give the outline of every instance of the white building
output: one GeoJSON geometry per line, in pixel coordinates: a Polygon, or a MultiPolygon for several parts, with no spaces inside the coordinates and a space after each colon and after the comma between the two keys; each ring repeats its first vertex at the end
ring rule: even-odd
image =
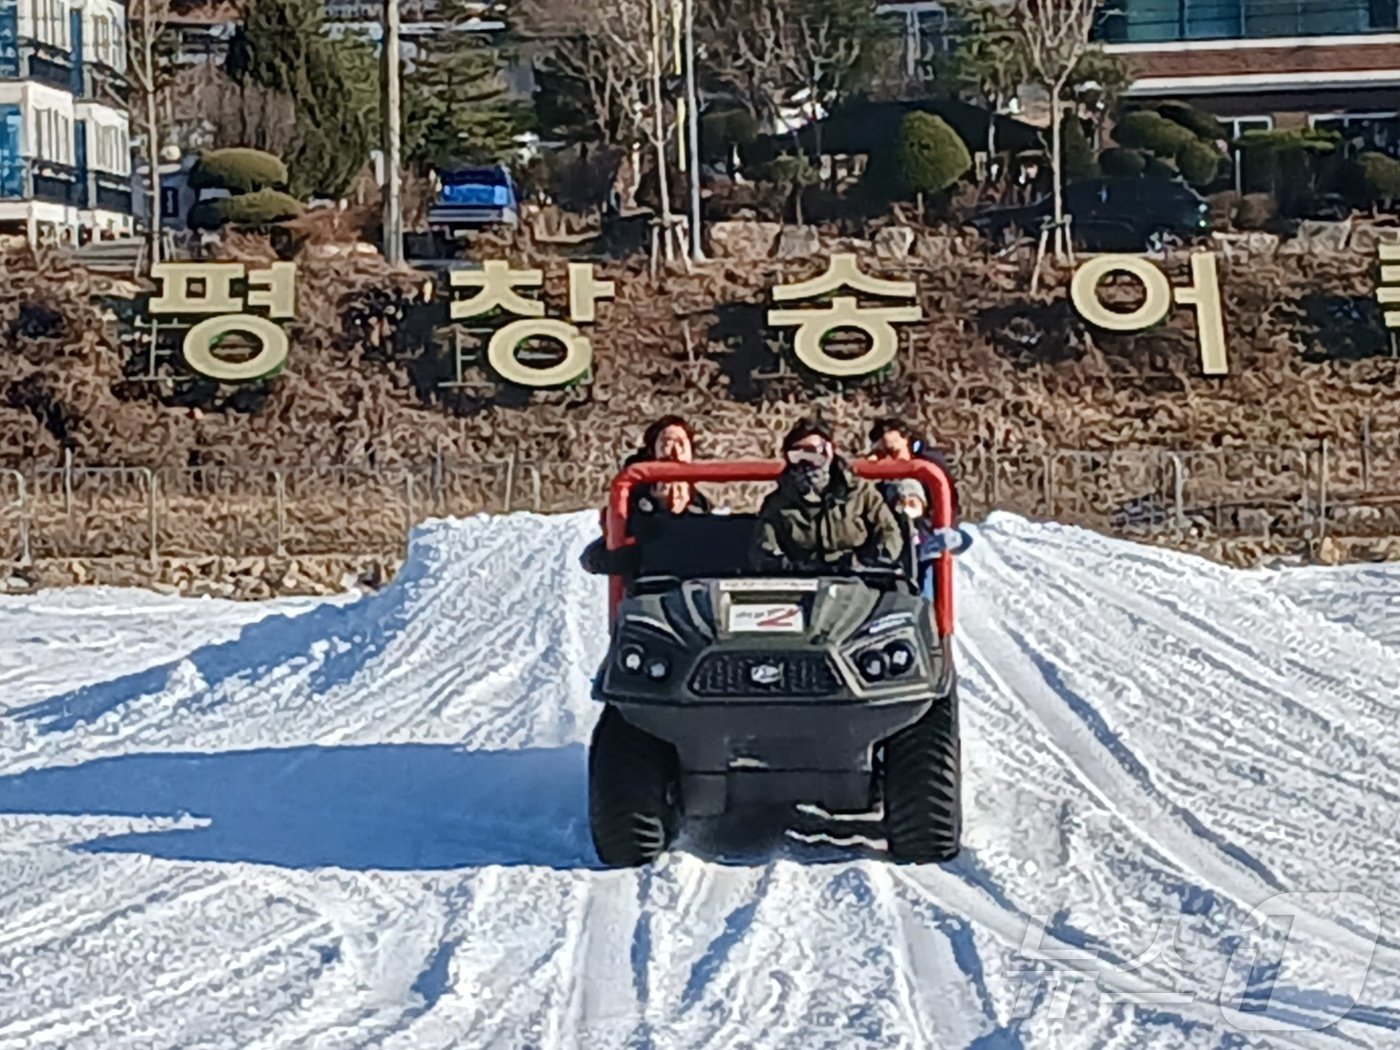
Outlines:
{"type": "Polygon", "coordinates": [[[0,0],[0,233],[23,234],[33,243],[48,239],[71,244],[132,234],[131,162],[125,80],[126,56],[125,5],[118,0],[0,0]]]}

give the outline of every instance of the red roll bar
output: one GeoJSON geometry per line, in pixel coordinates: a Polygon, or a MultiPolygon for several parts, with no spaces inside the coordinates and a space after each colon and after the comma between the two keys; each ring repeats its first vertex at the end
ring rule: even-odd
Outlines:
{"type": "MultiPolygon", "coordinates": [[[[625,533],[630,493],[633,485],[657,482],[736,482],[777,480],[785,464],[778,460],[712,460],[687,462],[647,461],[624,468],[612,481],[605,523],[606,546],[611,551],[635,542],[625,533]]],[[[933,528],[947,528],[953,525],[951,482],[942,469],[927,460],[862,460],[851,463],[856,474],[871,480],[915,479],[925,485],[933,496],[928,519],[933,528]]],[[[939,635],[946,638],[953,633],[953,555],[945,551],[935,557],[935,615],[939,635]]],[[[617,608],[624,595],[624,580],[614,574],[610,579],[609,608],[610,623],[615,622],[617,608]]]]}

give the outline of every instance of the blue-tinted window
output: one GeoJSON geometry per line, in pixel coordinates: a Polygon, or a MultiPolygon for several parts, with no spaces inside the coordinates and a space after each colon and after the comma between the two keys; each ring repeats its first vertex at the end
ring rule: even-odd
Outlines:
{"type": "Polygon", "coordinates": [[[1111,42],[1162,42],[1184,40],[1342,35],[1391,30],[1397,27],[1397,0],[1108,0],[1098,36],[1111,42]]]}
{"type": "Polygon", "coordinates": [[[19,105],[15,104],[0,105],[0,198],[16,198],[24,196],[24,168],[21,137],[22,117],[19,105]]]}
{"type": "Polygon", "coordinates": [[[17,23],[17,0],[0,0],[0,77],[19,78],[19,65],[17,23]]]}

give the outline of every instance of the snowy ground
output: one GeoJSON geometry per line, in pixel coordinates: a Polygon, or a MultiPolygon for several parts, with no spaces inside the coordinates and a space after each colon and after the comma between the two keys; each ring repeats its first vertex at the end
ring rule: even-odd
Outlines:
{"type": "Polygon", "coordinates": [[[794,1048],[1389,1047],[1400,1045],[1400,732],[1400,571],[1371,567],[1246,573],[1073,530],[994,515],[957,566],[968,833],[964,855],[943,869],[890,867],[875,844],[789,837],[729,855],[696,842],[641,873],[598,870],[585,823],[584,744],[596,714],[587,688],[605,642],[604,584],[575,567],[597,514],[437,523],[418,532],[410,561],[393,587],[366,599],[248,605],[167,599],[125,591],[73,591],[0,601],[0,1049],[581,1047],[790,1047],[794,1048]]]}

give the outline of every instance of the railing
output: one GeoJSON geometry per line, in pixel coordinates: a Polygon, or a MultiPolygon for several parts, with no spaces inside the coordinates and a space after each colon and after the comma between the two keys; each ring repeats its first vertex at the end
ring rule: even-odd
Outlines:
{"type": "MultiPolygon", "coordinates": [[[[439,457],[425,463],[382,468],[338,465],[275,467],[216,466],[169,468],[63,466],[24,471],[0,470],[0,557],[18,565],[46,559],[132,559],[158,566],[162,559],[304,557],[402,552],[410,527],[426,519],[523,510],[554,512],[599,508],[617,464],[496,462],[462,463],[439,457]]],[[[1175,542],[1297,541],[1297,545],[1317,544],[1328,536],[1379,540],[1400,535],[1400,439],[1370,440],[1257,449],[1012,450],[977,447],[951,457],[965,519],[977,520],[993,509],[1080,525],[1129,538],[1175,542]]],[[[756,500],[759,491],[725,491],[723,500],[740,510],[756,500]]]]}
{"type": "Polygon", "coordinates": [[[82,172],[72,166],[49,160],[12,156],[0,158],[0,199],[23,200],[35,199],[83,207],[86,197],[86,182],[82,172]]]}
{"type": "Polygon", "coordinates": [[[93,206],[98,209],[130,215],[133,209],[131,182],[130,177],[107,172],[97,171],[94,175],[94,187],[95,191],[93,206]]]}

